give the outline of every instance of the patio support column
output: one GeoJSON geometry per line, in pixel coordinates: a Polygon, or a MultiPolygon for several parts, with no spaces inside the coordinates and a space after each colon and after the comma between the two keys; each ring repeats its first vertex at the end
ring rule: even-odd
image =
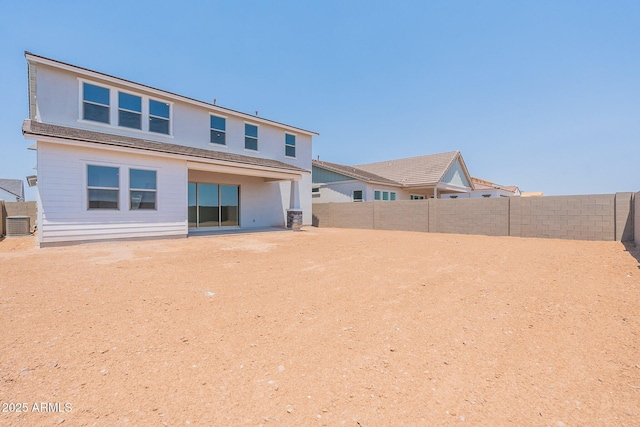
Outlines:
{"type": "Polygon", "coordinates": [[[294,180],[291,181],[290,198],[290,207],[287,211],[287,228],[293,229],[295,231],[299,231],[302,226],[302,211],[300,208],[299,182],[294,180]]]}
{"type": "Polygon", "coordinates": [[[433,194],[434,192],[434,198],[436,199],[438,198],[437,187],[434,187],[433,194]]]}
{"type": "Polygon", "coordinates": [[[298,181],[293,180],[291,181],[290,198],[290,204],[289,208],[292,209],[300,209],[299,185],[298,181]]]}

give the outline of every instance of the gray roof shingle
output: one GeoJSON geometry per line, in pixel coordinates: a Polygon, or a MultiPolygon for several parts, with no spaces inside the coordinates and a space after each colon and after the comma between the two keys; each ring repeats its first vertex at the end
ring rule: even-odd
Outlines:
{"type": "Polygon", "coordinates": [[[309,172],[308,170],[276,160],[223,152],[192,147],[118,135],[42,123],[28,119],[23,122],[22,130],[24,135],[28,135],[50,137],[81,141],[103,145],[132,148],[145,151],[182,155],[210,160],[236,163],[269,168],[282,169],[300,172],[309,172]]]}

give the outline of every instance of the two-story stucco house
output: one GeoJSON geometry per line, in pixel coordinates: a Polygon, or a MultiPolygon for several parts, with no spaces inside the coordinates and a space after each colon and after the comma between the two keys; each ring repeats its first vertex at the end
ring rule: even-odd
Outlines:
{"type": "Polygon", "coordinates": [[[289,209],[303,211],[303,224],[311,224],[311,165],[312,139],[317,133],[236,111],[27,52],[29,101],[29,118],[23,122],[23,136],[36,141],[38,180],[38,239],[40,246],[110,239],[181,237],[204,230],[219,230],[233,228],[285,227],[289,209]]]}

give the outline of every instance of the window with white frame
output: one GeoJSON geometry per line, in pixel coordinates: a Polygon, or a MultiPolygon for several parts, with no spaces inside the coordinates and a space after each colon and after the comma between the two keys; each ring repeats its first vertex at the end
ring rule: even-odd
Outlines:
{"type": "Polygon", "coordinates": [[[355,202],[360,202],[364,201],[363,195],[363,191],[361,190],[354,190],[353,193],[352,200],[355,202]]]}
{"type": "Polygon", "coordinates": [[[291,134],[285,134],[285,156],[295,158],[296,156],[296,136],[291,134]]]}
{"type": "Polygon", "coordinates": [[[171,135],[171,103],[153,99],[143,94],[136,94],[119,90],[115,88],[87,82],[80,79],[80,119],[103,124],[168,135],[171,135]],[[113,104],[114,108],[110,109],[113,104]]]}
{"type": "Polygon", "coordinates": [[[257,151],[258,149],[258,126],[245,123],[245,149],[257,151]]]}
{"type": "Polygon", "coordinates": [[[87,207],[89,210],[98,209],[108,209],[119,210],[119,167],[112,167],[93,165],[87,165],[87,207]]]}
{"type": "Polygon", "coordinates": [[[142,115],[142,97],[123,92],[118,92],[118,126],[136,129],[141,129],[142,121],[141,119],[142,115]]]}
{"type": "Polygon", "coordinates": [[[212,115],[210,117],[210,142],[215,144],[226,145],[226,118],[221,117],[212,115]]]}
{"type": "Polygon", "coordinates": [[[374,200],[391,201],[395,201],[396,199],[396,192],[383,191],[379,190],[375,190],[374,193],[374,200]]]}
{"type": "Polygon", "coordinates": [[[410,195],[410,200],[424,200],[425,198],[425,196],[423,195],[410,195]]]}
{"type": "Polygon", "coordinates": [[[110,90],[107,88],[84,82],[82,86],[83,90],[83,112],[82,119],[109,124],[110,122],[110,90]]]}
{"type": "Polygon", "coordinates": [[[157,207],[157,172],[153,170],[129,169],[129,176],[130,210],[155,210],[157,207]]]}
{"type": "Polygon", "coordinates": [[[157,133],[168,134],[170,133],[170,105],[167,103],[150,99],[149,102],[149,131],[157,133]]]}

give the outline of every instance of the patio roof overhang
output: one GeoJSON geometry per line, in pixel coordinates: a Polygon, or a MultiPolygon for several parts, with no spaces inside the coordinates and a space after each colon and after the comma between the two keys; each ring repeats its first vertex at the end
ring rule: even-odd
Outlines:
{"type": "Polygon", "coordinates": [[[187,166],[189,170],[194,170],[226,174],[247,176],[263,178],[266,182],[285,181],[298,181],[302,179],[302,173],[297,173],[290,170],[270,168],[260,167],[255,167],[251,168],[244,165],[229,165],[214,163],[207,163],[199,161],[187,161],[187,166]]]}

